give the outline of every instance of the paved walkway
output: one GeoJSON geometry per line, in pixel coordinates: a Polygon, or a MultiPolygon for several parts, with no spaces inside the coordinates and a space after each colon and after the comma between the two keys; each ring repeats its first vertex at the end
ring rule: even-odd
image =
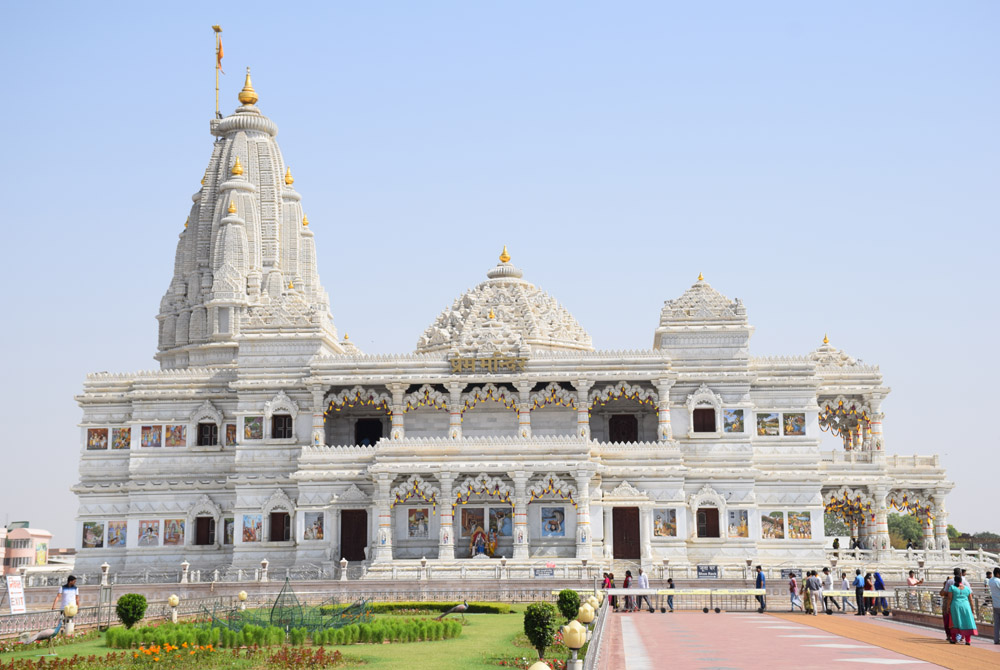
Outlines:
{"type": "Polygon", "coordinates": [[[608,645],[602,659],[601,670],[658,670],[662,668],[693,668],[716,670],[763,668],[770,670],[818,668],[845,668],[891,666],[920,669],[945,668],[970,669],[1000,667],[1000,646],[994,646],[991,639],[980,638],[971,646],[948,644],[937,631],[873,617],[833,616],[808,616],[801,614],[705,613],[684,611],[671,614],[649,613],[612,614],[606,631],[608,645]]]}

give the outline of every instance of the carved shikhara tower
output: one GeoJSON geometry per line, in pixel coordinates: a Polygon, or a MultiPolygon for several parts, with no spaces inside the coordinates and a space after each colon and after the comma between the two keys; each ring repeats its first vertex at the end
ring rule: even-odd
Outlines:
{"type": "Polygon", "coordinates": [[[336,575],[342,556],[374,578],[419,576],[421,556],[433,562],[432,578],[494,577],[500,555],[508,558],[503,576],[528,577],[547,564],[600,566],[616,561],[677,569],[706,564],[739,571],[748,559],[769,566],[817,564],[825,558],[824,511],[839,516],[884,565],[900,558],[890,550],[885,516],[893,508],[917,515],[924,526],[928,561],[948,561],[945,498],[952,487],[936,457],[887,455],[881,405],[888,392],[878,371],[825,343],[809,355],[762,359],[750,355],[751,328],[744,305],[715,291],[701,276],[681,297],[664,303],[650,350],[597,351],[583,327],[556,300],[526,280],[505,249],[482,283],[457,298],[420,337],[414,354],[368,356],[337,336],[317,270],[313,235],[275,139],[277,126],[259,112],[248,74],[237,111],[210,124],[215,139],[209,164],[177,246],[174,274],[158,312],[160,371],[89,375],[78,401],[82,408],[78,527],[78,570],[92,573],[106,560],[115,572],[176,569],[185,560],[205,578],[260,565],[336,575]],[[843,449],[822,450],[823,430],[841,437],[843,449]]]}

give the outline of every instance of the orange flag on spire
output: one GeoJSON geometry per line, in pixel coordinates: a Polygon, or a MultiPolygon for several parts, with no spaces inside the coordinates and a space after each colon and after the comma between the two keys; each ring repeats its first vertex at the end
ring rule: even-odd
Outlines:
{"type": "Polygon", "coordinates": [[[223,46],[221,40],[221,34],[218,38],[217,61],[217,69],[224,74],[221,66],[223,55],[224,57],[223,46]]]}

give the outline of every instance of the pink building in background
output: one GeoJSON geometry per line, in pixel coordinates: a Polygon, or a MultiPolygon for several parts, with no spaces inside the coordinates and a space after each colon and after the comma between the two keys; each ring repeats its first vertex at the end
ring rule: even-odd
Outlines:
{"type": "Polygon", "coordinates": [[[8,531],[0,528],[0,538],[3,538],[3,547],[1,555],[3,560],[3,574],[17,574],[20,568],[38,567],[47,565],[52,534],[45,530],[29,528],[15,528],[8,531]]]}

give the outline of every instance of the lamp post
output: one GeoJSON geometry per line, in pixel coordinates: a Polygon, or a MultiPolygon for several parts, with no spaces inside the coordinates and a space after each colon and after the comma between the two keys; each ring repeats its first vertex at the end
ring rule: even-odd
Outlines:
{"type": "Polygon", "coordinates": [[[168,604],[171,609],[171,623],[176,624],[178,615],[177,614],[177,608],[180,602],[179,597],[175,594],[173,594],[168,597],[168,604]]]}
{"type": "Polygon", "coordinates": [[[110,566],[106,561],[100,566],[101,572],[101,586],[108,586],[108,577],[110,566]]]}
{"type": "Polygon", "coordinates": [[[669,576],[669,572],[668,568],[670,560],[667,557],[662,560],[662,568],[661,579],[667,579],[669,576]]]}
{"type": "Polygon", "coordinates": [[[268,573],[267,573],[269,562],[265,557],[260,563],[261,568],[260,577],[260,582],[268,582],[268,573]]]}
{"type": "Polygon", "coordinates": [[[427,580],[428,576],[427,571],[427,560],[426,556],[422,556],[420,560],[420,580],[427,580]]]}
{"type": "Polygon", "coordinates": [[[186,560],[181,562],[181,567],[180,584],[187,584],[189,580],[189,571],[190,563],[186,560]]]}
{"type": "Polygon", "coordinates": [[[246,591],[240,591],[237,596],[239,603],[239,610],[244,611],[246,608],[246,602],[248,598],[248,595],[246,591]]]}
{"type": "Polygon", "coordinates": [[[595,617],[595,611],[588,599],[580,606],[576,620],[585,626],[587,631],[587,640],[589,640],[592,632],[590,626],[595,617]]]}
{"type": "Polygon", "coordinates": [[[589,559],[583,558],[581,559],[582,567],[582,578],[585,580],[589,577],[587,569],[588,561],[589,559]]]}
{"type": "Polygon", "coordinates": [[[74,625],[73,618],[78,612],[78,606],[74,603],[70,603],[63,608],[63,614],[66,620],[64,634],[71,638],[74,634],[74,625]]]}
{"type": "Polygon", "coordinates": [[[572,657],[567,663],[566,670],[582,670],[583,662],[577,658],[578,651],[586,644],[587,638],[587,630],[578,620],[572,620],[566,625],[562,627],[563,642],[572,652],[572,657]]]}
{"type": "Polygon", "coordinates": [[[340,577],[340,581],[347,581],[347,576],[348,560],[343,557],[340,561],[341,572],[340,577]]]}
{"type": "Polygon", "coordinates": [[[501,571],[501,579],[507,579],[507,572],[506,568],[507,560],[505,556],[506,555],[502,555],[500,559],[501,571]]]}

